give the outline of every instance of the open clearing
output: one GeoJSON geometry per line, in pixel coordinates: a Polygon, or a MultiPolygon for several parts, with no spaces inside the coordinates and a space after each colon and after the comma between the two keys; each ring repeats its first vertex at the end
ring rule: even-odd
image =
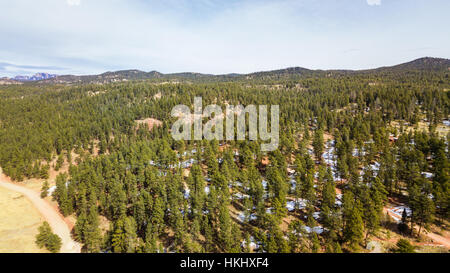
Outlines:
{"type": "Polygon", "coordinates": [[[47,251],[38,248],[35,242],[35,237],[38,232],[38,228],[44,221],[39,212],[28,199],[21,194],[0,187],[0,249],[0,253],[42,253],[47,251]]]}
{"type": "Polygon", "coordinates": [[[152,118],[146,118],[148,119],[137,120],[135,121],[138,125],[142,125],[147,126],[149,130],[151,130],[155,127],[159,127],[162,126],[163,122],[159,120],[152,118]]]}
{"type": "MultiPolygon", "coordinates": [[[[405,124],[404,129],[407,133],[408,132],[416,130],[420,131],[429,132],[429,122],[419,121],[416,126],[406,125],[405,124]]],[[[444,137],[446,137],[450,132],[450,127],[445,124],[438,124],[436,127],[436,132],[439,136],[444,137]]],[[[391,121],[391,126],[395,128],[400,129],[401,127],[400,122],[406,123],[403,121],[391,121]]]]}
{"type": "MultiPolygon", "coordinates": [[[[77,253],[81,252],[81,245],[72,240],[69,225],[66,223],[64,218],[48,201],[41,199],[39,193],[18,184],[9,182],[7,178],[2,173],[0,168],[0,186],[3,190],[12,191],[16,197],[21,196],[27,199],[41,215],[43,219],[49,223],[54,233],[58,235],[62,240],[61,253],[77,253]]],[[[1,207],[2,215],[4,213],[8,214],[8,218],[1,217],[2,220],[0,225],[12,226],[16,223],[22,221],[22,217],[28,217],[27,213],[20,212],[13,204],[8,202],[2,203],[1,207]],[[9,220],[7,222],[3,219],[9,220]]],[[[39,222],[36,227],[37,228],[39,226],[39,222]]],[[[1,235],[0,238],[4,238],[1,235]]]]}

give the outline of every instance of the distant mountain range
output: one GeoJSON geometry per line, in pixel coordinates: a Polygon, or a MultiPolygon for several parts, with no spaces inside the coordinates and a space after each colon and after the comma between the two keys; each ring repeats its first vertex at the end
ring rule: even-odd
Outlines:
{"type": "Polygon", "coordinates": [[[406,63],[401,64],[394,66],[365,70],[312,70],[300,67],[295,67],[277,70],[258,72],[247,74],[231,74],[217,75],[196,73],[188,72],[182,73],[164,74],[157,71],[146,72],[138,70],[124,70],[94,75],[77,76],[73,75],[56,75],[45,73],[38,73],[31,77],[25,76],[19,76],[7,80],[18,82],[32,82],[37,81],[50,84],[54,83],[65,84],[88,83],[101,84],[115,82],[121,82],[133,80],[141,80],[158,79],[162,81],[220,81],[255,80],[269,80],[286,79],[294,77],[315,76],[335,76],[352,74],[379,73],[393,73],[431,71],[450,71],[450,59],[425,57],[406,63]]]}
{"type": "Polygon", "coordinates": [[[32,76],[17,76],[11,79],[13,80],[21,82],[34,81],[38,81],[50,79],[55,77],[58,76],[54,74],[42,73],[37,73],[32,76]]]}

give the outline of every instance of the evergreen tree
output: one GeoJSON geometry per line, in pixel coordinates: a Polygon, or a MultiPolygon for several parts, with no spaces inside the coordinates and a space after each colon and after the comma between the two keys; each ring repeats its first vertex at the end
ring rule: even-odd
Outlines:
{"type": "Polygon", "coordinates": [[[47,180],[45,181],[44,181],[41,191],[41,198],[44,198],[48,196],[49,184],[47,180]]]}
{"type": "Polygon", "coordinates": [[[39,227],[39,232],[36,236],[36,243],[40,248],[44,248],[44,247],[49,251],[53,253],[57,253],[59,252],[62,245],[62,242],[59,236],[53,233],[50,226],[48,222],[44,222],[42,226],[39,227]]]}

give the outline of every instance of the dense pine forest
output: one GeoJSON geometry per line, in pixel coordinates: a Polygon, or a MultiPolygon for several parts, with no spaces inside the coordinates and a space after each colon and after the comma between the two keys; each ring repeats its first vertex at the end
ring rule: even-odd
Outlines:
{"type": "Polygon", "coordinates": [[[51,171],[58,172],[52,197],[58,204],[62,215],[76,217],[73,235],[86,252],[266,252],[270,253],[307,252],[361,252],[384,228],[412,238],[418,237],[433,226],[448,228],[450,197],[449,154],[450,122],[450,60],[423,59],[406,65],[366,71],[318,71],[291,69],[242,75],[217,76],[182,74],[104,82],[81,81],[77,83],[40,82],[0,87],[0,166],[5,174],[18,183],[31,178],[47,180],[51,171]],[[169,132],[176,119],[171,116],[172,107],[181,104],[192,106],[194,97],[202,97],[204,105],[280,105],[280,145],[275,152],[261,153],[259,141],[175,141],[169,132]],[[389,216],[387,204],[402,204],[397,218],[389,216]],[[158,121],[155,126],[146,126],[145,120],[158,121]],[[59,170],[66,164],[70,165],[66,173],[59,170]]]}

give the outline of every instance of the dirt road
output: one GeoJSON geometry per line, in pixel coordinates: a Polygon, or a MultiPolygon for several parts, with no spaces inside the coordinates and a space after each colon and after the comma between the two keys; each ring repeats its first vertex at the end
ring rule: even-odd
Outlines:
{"type": "Polygon", "coordinates": [[[70,230],[62,215],[53,207],[45,200],[40,198],[40,195],[36,192],[23,186],[9,182],[0,169],[0,187],[2,187],[22,194],[31,201],[44,218],[50,225],[54,233],[60,237],[62,241],[61,253],[81,253],[81,245],[78,243],[72,240],[70,230]]]}

